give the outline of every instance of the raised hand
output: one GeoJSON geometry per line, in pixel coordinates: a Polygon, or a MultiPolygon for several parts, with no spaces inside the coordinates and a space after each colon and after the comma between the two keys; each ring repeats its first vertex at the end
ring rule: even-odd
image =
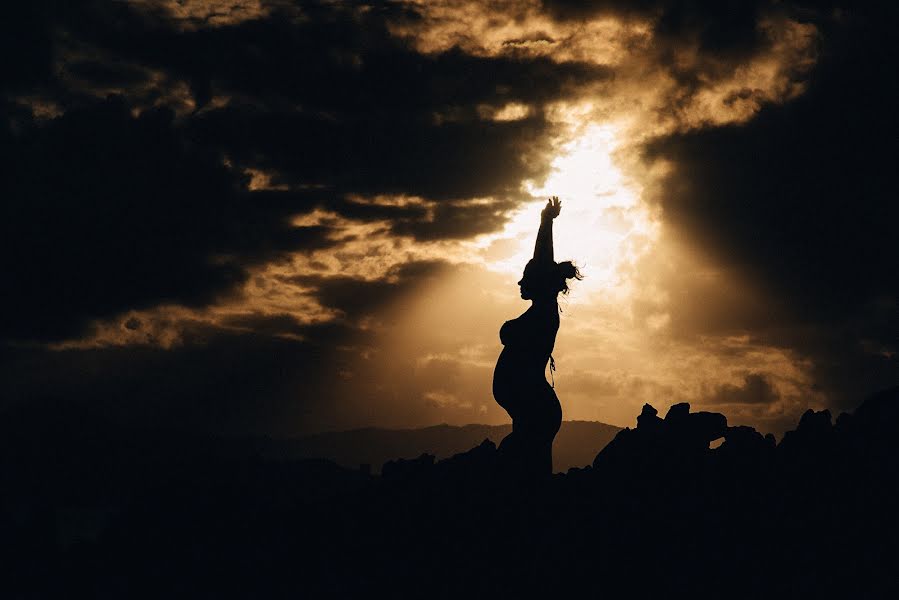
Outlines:
{"type": "Polygon", "coordinates": [[[548,201],[541,213],[542,218],[554,219],[560,214],[561,206],[561,202],[557,196],[552,196],[548,201]]]}

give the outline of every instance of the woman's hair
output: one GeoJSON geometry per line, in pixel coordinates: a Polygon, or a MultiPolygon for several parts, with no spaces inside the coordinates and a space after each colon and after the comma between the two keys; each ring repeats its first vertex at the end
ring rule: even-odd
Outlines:
{"type": "Polygon", "coordinates": [[[583,276],[576,265],[570,261],[554,264],[553,270],[558,287],[558,291],[566,295],[570,290],[568,283],[569,279],[583,280],[583,276]]]}
{"type": "Polygon", "coordinates": [[[527,287],[536,291],[547,292],[555,294],[562,293],[566,295],[569,291],[568,280],[573,279],[582,280],[583,276],[575,264],[570,261],[541,265],[531,260],[526,266],[523,278],[527,283],[527,287]]]}

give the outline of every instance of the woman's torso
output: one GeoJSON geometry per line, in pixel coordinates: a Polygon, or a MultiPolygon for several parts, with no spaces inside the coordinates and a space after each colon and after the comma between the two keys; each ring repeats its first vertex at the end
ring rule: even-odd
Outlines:
{"type": "Polygon", "coordinates": [[[493,389],[496,400],[503,406],[510,396],[519,395],[522,390],[532,389],[536,383],[548,386],[545,377],[545,368],[553,349],[559,322],[557,306],[536,307],[532,306],[518,318],[505,322],[500,330],[500,337],[504,347],[498,359],[494,373],[493,389]]]}

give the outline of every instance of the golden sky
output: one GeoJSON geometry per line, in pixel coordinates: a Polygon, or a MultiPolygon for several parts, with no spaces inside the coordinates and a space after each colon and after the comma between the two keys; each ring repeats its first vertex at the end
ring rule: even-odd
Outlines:
{"type": "MultiPolygon", "coordinates": [[[[59,246],[34,252],[35,267],[15,281],[27,294],[6,313],[29,309],[57,315],[44,327],[31,329],[11,319],[1,329],[20,368],[7,375],[12,399],[106,386],[104,405],[134,419],[179,420],[214,429],[296,433],[374,425],[394,427],[509,421],[490,393],[501,324],[525,310],[515,282],[529,257],[545,197],[559,195],[563,208],[555,227],[556,258],[574,260],[586,276],[563,301],[554,380],[566,418],[630,425],[645,401],[662,411],[677,401],[725,413],[732,422],[780,433],[808,408],[847,407],[847,380],[875,371],[880,384],[896,379],[892,339],[879,324],[892,321],[895,292],[836,260],[835,279],[815,266],[831,252],[814,246],[844,224],[830,209],[808,212],[809,205],[840,206],[799,159],[792,181],[783,167],[805,143],[820,155],[822,143],[812,139],[829,85],[840,87],[842,73],[826,61],[844,50],[836,33],[853,26],[852,14],[763,1],[730,7],[672,2],[427,1],[381,4],[133,0],[111,9],[92,7],[82,27],[63,12],[46,23],[34,16],[36,43],[52,48],[7,93],[7,120],[25,175],[12,197],[44,201],[43,217],[16,212],[36,236],[59,246]],[[112,400],[132,393],[140,408],[112,400]],[[845,299],[847,280],[858,293],[845,299]]],[[[861,239],[877,219],[865,217],[846,236],[861,239]]],[[[869,215],[882,207],[883,186],[871,194],[869,215]]]]}

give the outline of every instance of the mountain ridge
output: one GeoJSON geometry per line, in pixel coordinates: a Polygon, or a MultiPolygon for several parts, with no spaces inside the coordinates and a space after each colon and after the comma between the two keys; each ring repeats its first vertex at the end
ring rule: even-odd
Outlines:
{"type": "MultiPolygon", "coordinates": [[[[397,428],[367,427],[341,431],[325,432],[293,438],[273,440],[268,456],[288,458],[321,458],[331,460],[340,465],[351,468],[367,465],[376,473],[386,461],[397,459],[410,459],[425,454],[431,454],[440,459],[464,452],[488,439],[497,444],[511,432],[512,424],[494,425],[481,424],[451,425],[444,423],[416,428],[397,428]]],[[[606,446],[622,428],[597,421],[574,421],[563,421],[553,447],[554,472],[564,472],[571,468],[583,467],[591,463],[596,454],[606,446]]]]}

